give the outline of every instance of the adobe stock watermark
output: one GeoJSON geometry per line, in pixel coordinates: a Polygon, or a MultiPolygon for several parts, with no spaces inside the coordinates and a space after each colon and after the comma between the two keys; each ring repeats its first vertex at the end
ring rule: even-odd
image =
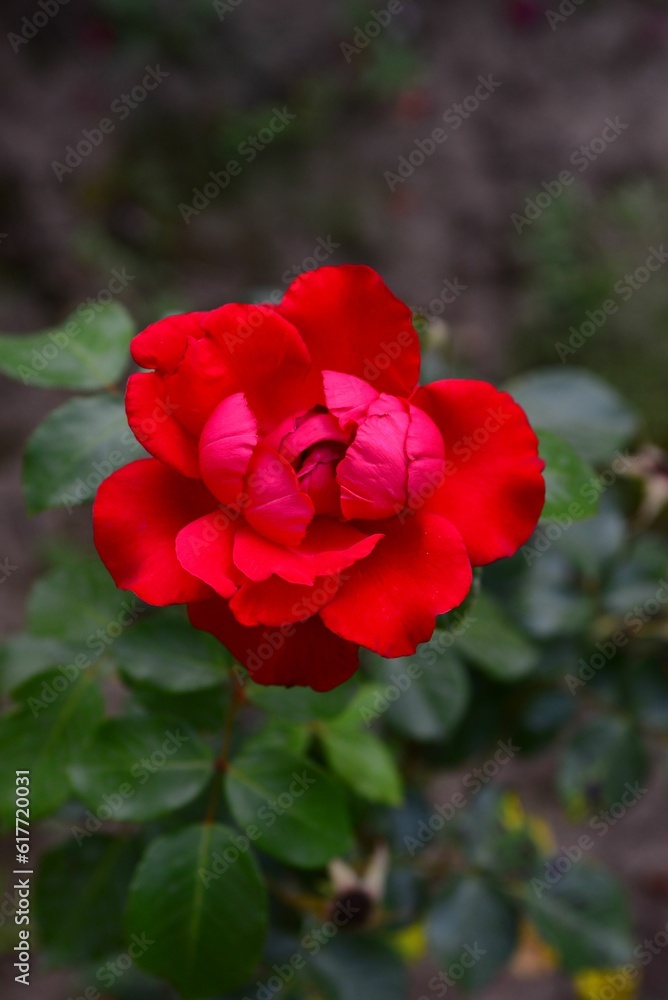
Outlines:
{"type": "Polygon", "coordinates": [[[114,983],[133,967],[135,963],[155,942],[144,933],[139,935],[133,933],[130,938],[130,942],[126,951],[121,953],[113,959],[106,962],[97,969],[95,975],[96,979],[104,989],[104,994],[95,986],[91,985],[85,988],[82,994],[75,996],[70,995],[67,1000],[102,1000],[114,983]]]}
{"type": "Polygon", "coordinates": [[[260,806],[256,813],[256,822],[247,824],[242,833],[236,834],[230,838],[231,842],[222,852],[216,852],[212,855],[210,867],[199,867],[197,874],[204,887],[208,888],[211,883],[221,878],[237,861],[241,855],[245,854],[250,850],[251,844],[261,839],[264,830],[272,827],[280,817],[291,809],[295,801],[303,796],[305,792],[315,784],[317,779],[305,769],[301,773],[293,772],[291,784],[274,799],[267,798],[264,805],[260,806]]]}
{"type": "Polygon", "coordinates": [[[627,963],[619,969],[605,973],[604,977],[605,981],[596,993],[589,991],[585,1000],[618,1000],[625,996],[630,996],[629,986],[637,980],[640,974],[640,969],[646,967],[668,947],[668,923],[650,938],[645,938],[642,943],[635,946],[632,953],[637,963],[627,963]]]}
{"type": "Polygon", "coordinates": [[[39,696],[28,697],[27,704],[35,718],[58,699],[79,677],[86,668],[92,665],[139,616],[146,609],[138,604],[137,597],[123,601],[120,606],[120,611],[116,618],[89,635],[85,641],[85,646],[90,652],[79,653],[71,663],[56,666],[61,675],[49,680],[43,681],[39,696]]]}
{"type": "Polygon", "coordinates": [[[577,327],[573,326],[569,327],[570,336],[566,344],[560,341],[555,344],[555,350],[562,364],[566,362],[567,358],[575,353],[605,325],[610,317],[619,311],[620,303],[626,303],[641,289],[648,283],[654,273],[660,270],[668,260],[668,253],[662,244],[657,248],[649,247],[647,259],[631,273],[627,273],[615,283],[613,291],[618,298],[607,298],[598,309],[587,311],[585,320],[577,327]]]}
{"type": "Polygon", "coordinates": [[[0,562],[0,585],[4,584],[19,569],[18,565],[12,562],[9,556],[5,556],[0,562]]]}
{"type": "Polygon", "coordinates": [[[37,9],[29,16],[24,16],[21,21],[21,28],[19,32],[9,32],[7,38],[14,52],[18,53],[20,49],[36,36],[40,30],[48,24],[59,12],[62,6],[67,4],[70,0],[38,0],[37,9]]]}
{"type": "Polygon", "coordinates": [[[176,731],[166,730],[161,744],[147,756],[140,759],[129,768],[128,775],[134,780],[121,783],[116,792],[103,794],[101,802],[94,811],[86,810],[83,825],[77,823],[71,827],[71,831],[78,846],[101,829],[104,822],[112,820],[126,801],[134,797],[138,788],[146,784],[154,773],[158,772],[191,738],[182,732],[177,727],[176,731]]]}
{"type": "Polygon", "coordinates": [[[25,385],[30,385],[36,375],[46,370],[52,361],[71,346],[73,341],[85,331],[85,326],[91,323],[105,306],[111,303],[114,297],[120,294],[136,276],[127,273],[126,267],[112,269],[111,277],[106,286],[98,291],[95,295],[84,300],[74,312],[75,319],[71,319],[61,327],[48,333],[47,338],[50,342],[40,349],[32,349],[30,365],[19,365],[15,372],[25,385]]]}
{"type": "MultiPolygon", "coordinates": [[[[381,342],[379,352],[371,359],[365,359],[363,370],[363,376],[365,380],[372,383],[398,359],[405,349],[415,345],[415,332],[413,328],[400,332],[394,340],[381,342]]],[[[452,279],[444,278],[439,295],[430,301],[424,310],[430,316],[440,316],[445,310],[447,306],[454,303],[469,288],[456,277],[452,279]]]]}
{"type": "Polygon", "coordinates": [[[552,31],[556,31],[559,24],[564,22],[584,4],[587,0],[562,0],[557,10],[548,9],[545,12],[546,17],[552,31]]]}
{"type": "MultiPolygon", "coordinates": [[[[342,41],[339,47],[347,63],[351,63],[354,56],[358,55],[366,49],[373,39],[378,37],[381,33],[391,22],[393,17],[403,12],[406,4],[401,0],[389,0],[385,7],[369,12],[369,20],[363,25],[355,27],[351,41],[342,41]]],[[[409,4],[412,0],[406,0],[409,4]]]]}
{"type": "MultiPolygon", "coordinates": [[[[554,180],[542,181],[542,189],[533,197],[525,198],[524,214],[516,213],[511,214],[511,220],[517,232],[521,234],[524,229],[539,218],[547,208],[565,192],[576,180],[576,176],[570,169],[563,169],[554,180]]],[[[569,162],[582,175],[619,137],[629,127],[629,123],[623,123],[617,115],[614,119],[607,117],[604,121],[604,126],[600,134],[592,139],[588,144],[583,144],[570,153],[569,162]]]]}
{"type": "Polygon", "coordinates": [[[246,165],[252,163],[297,116],[285,106],[281,108],[274,107],[272,116],[264,127],[255,134],[249,135],[236,147],[239,159],[233,158],[226,163],[222,170],[209,172],[208,178],[201,188],[193,188],[193,198],[191,203],[179,203],[178,209],[185,224],[189,225],[192,218],[200,215],[229,185],[233,177],[239,176],[246,165]]]}
{"type": "Polygon", "coordinates": [[[441,470],[429,472],[419,487],[408,496],[405,505],[395,505],[394,514],[401,523],[423,508],[426,502],[437,493],[447,479],[455,475],[488,444],[489,440],[511,419],[511,413],[504,408],[505,403],[493,408],[489,407],[483,422],[470,434],[464,435],[450,446],[441,470]]]}
{"type": "MultiPolygon", "coordinates": [[[[559,854],[545,863],[545,869],[541,877],[531,878],[531,887],[538,898],[555,886],[587,853],[595,848],[596,842],[589,833],[582,833],[575,843],[561,848],[559,854]]],[[[627,782],[620,799],[605,810],[601,810],[589,820],[588,827],[599,839],[606,836],[610,829],[616,826],[648,791],[637,782],[633,785],[627,782]]]]}
{"type": "Polygon", "coordinates": [[[225,16],[235,11],[241,4],[244,0],[214,0],[213,8],[217,14],[220,21],[222,22],[225,20],[225,16]]]}
{"type": "Polygon", "coordinates": [[[409,855],[413,857],[433,839],[490,781],[496,777],[504,766],[512,760],[521,749],[510,739],[497,742],[497,751],[479,767],[472,768],[463,778],[461,784],[466,791],[455,791],[446,802],[435,805],[433,814],[426,820],[420,820],[417,825],[414,836],[403,836],[403,842],[409,855]]]}
{"type": "Polygon", "coordinates": [[[395,169],[385,171],[383,176],[391,192],[412,177],[416,170],[446,142],[452,133],[456,132],[479,108],[485,102],[503,85],[494,79],[490,73],[487,77],[479,76],[477,85],[472,93],[468,95],[460,102],[456,102],[443,112],[442,120],[449,128],[436,127],[426,137],[415,139],[410,150],[398,158],[395,169]]]}
{"type": "Polygon", "coordinates": [[[421,679],[424,673],[424,666],[434,666],[441,654],[454,645],[458,637],[467,631],[478,619],[469,613],[455,612],[448,629],[436,629],[430,641],[417,648],[416,659],[411,659],[405,669],[398,673],[392,671],[389,676],[389,681],[376,692],[370,705],[362,705],[359,710],[362,721],[368,728],[383,715],[417,680],[421,679]]]}
{"type": "Polygon", "coordinates": [[[574,695],[578,689],[584,687],[608,663],[615,658],[620,649],[625,647],[633,637],[641,633],[645,626],[659,615],[668,603],[668,582],[661,580],[654,597],[650,598],[641,605],[637,605],[624,615],[620,627],[606,640],[595,644],[596,651],[587,660],[580,658],[578,673],[565,675],[564,681],[570,693],[574,695]]]}
{"type": "MultiPolygon", "coordinates": [[[[103,141],[105,136],[114,132],[117,124],[112,117],[104,116],[94,128],[82,130],[82,138],[76,142],[75,146],[70,144],[65,149],[64,163],[57,160],[51,161],[51,167],[60,184],[65,175],[71,174],[103,141]]],[[[129,93],[123,93],[110,104],[109,112],[120,121],[125,121],[132,111],[145,101],[149,93],[157,88],[171,73],[156,67],[145,66],[146,72],[140,84],[134,86],[129,93]]]]}

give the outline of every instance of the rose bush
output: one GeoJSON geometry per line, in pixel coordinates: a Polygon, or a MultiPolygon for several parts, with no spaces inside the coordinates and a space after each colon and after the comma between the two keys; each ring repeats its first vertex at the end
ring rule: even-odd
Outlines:
{"type": "Polygon", "coordinates": [[[417,388],[421,354],[410,311],[368,266],[340,266],[304,274],[291,284],[279,306],[230,303],[212,311],[171,316],[153,324],[132,340],[132,357],[145,371],[130,376],[125,404],[130,427],[152,458],[138,460],[115,471],[99,488],[94,509],[95,544],[115,583],[152,605],[188,604],[192,624],[218,637],[261,684],[306,685],[323,692],[347,680],[357,669],[360,645],[388,658],[409,655],[432,635],[436,617],[461,604],[471,586],[472,568],[513,554],[531,535],[543,507],[545,489],[537,440],[522,409],[508,395],[481,381],[450,379],[417,388]]]}

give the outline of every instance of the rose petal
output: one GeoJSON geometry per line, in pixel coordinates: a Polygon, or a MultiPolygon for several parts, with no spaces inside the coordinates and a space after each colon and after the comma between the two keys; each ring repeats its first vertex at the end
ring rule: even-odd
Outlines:
{"type": "Polygon", "coordinates": [[[225,510],[219,510],[201,517],[182,528],[176,538],[176,554],[181,565],[189,572],[211,586],[217,593],[224,597],[231,597],[237,589],[242,578],[232,559],[233,544],[236,524],[225,510]]]}
{"type": "Polygon", "coordinates": [[[237,393],[224,399],[215,409],[203,429],[199,445],[199,459],[202,478],[213,494],[224,504],[239,503],[243,490],[243,482],[253,451],[258,441],[258,431],[257,422],[243,394],[237,393]]]}
{"type": "Polygon", "coordinates": [[[129,464],[116,471],[99,486],[93,510],[94,538],[97,550],[118,587],[132,591],[147,603],[160,606],[199,600],[211,595],[210,588],[183,568],[176,555],[176,536],[184,526],[215,506],[215,500],[199,482],[187,479],[155,459],[143,459],[129,464]]]}
{"type": "Polygon", "coordinates": [[[154,372],[132,374],[128,381],[125,399],[125,405],[129,425],[137,439],[149,453],[188,477],[200,478],[196,438],[187,431],[177,419],[179,403],[169,395],[164,379],[154,372]]]}
{"type": "Polygon", "coordinates": [[[291,583],[312,585],[317,577],[340,573],[368,555],[383,537],[381,533],[366,535],[351,525],[338,522],[326,517],[317,517],[310,526],[305,537],[299,546],[289,548],[274,543],[260,535],[247,525],[242,525],[236,534],[234,546],[234,560],[239,570],[251,580],[266,580],[274,573],[291,583]]]}
{"type": "Polygon", "coordinates": [[[425,508],[441,514],[454,524],[464,539],[474,566],[482,565],[513,554],[531,536],[544,505],[545,484],[541,473],[545,465],[538,455],[538,441],[521,407],[508,394],[481,380],[443,380],[419,389],[412,401],[427,412],[443,434],[446,454],[444,482],[425,508]]]}
{"type": "Polygon", "coordinates": [[[351,374],[372,383],[376,389],[402,396],[409,396],[418,381],[420,365],[419,340],[413,327],[411,310],[393,295],[377,273],[368,267],[359,265],[345,265],[336,267],[324,267],[302,274],[290,285],[277,310],[298,329],[307,346],[313,362],[312,384],[321,387],[319,372],[329,370],[351,374]]]}
{"type": "Polygon", "coordinates": [[[255,450],[249,464],[245,482],[248,500],[245,510],[246,521],[260,533],[271,540],[287,545],[296,545],[301,541],[314,514],[313,503],[307,495],[300,490],[297,476],[288,462],[279,454],[263,445],[259,445],[255,450]]]}
{"type": "Polygon", "coordinates": [[[366,647],[386,657],[412,655],[420,643],[427,641],[433,633],[436,616],[452,609],[462,602],[471,586],[472,572],[463,541],[452,524],[437,515],[420,513],[407,514],[403,524],[397,519],[383,523],[386,536],[366,559],[351,569],[349,578],[335,597],[320,613],[327,627],[342,637],[366,647]]]}
{"type": "Polygon", "coordinates": [[[287,625],[280,629],[266,626],[247,627],[240,624],[223,599],[215,598],[189,605],[190,620],[195,627],[210,632],[219,639],[246,668],[255,682],[266,685],[307,686],[317,691],[328,691],[344,682],[355,673],[358,665],[358,646],[340,638],[327,630],[317,615],[302,623],[287,625]]]}

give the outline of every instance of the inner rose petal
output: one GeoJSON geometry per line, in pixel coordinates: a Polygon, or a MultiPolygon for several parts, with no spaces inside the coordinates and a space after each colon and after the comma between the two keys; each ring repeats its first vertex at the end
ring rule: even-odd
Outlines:
{"type": "Polygon", "coordinates": [[[397,515],[409,505],[413,507],[425,490],[432,492],[442,480],[445,466],[443,439],[433,421],[424,413],[407,402],[383,393],[369,405],[352,442],[337,469],[337,479],[341,488],[341,508],[345,518],[377,519],[397,515]]]}

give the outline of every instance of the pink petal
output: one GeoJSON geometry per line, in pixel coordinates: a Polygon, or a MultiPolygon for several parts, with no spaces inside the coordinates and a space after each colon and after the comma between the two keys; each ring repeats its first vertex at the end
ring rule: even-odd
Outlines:
{"type": "Polygon", "coordinates": [[[249,465],[245,484],[249,502],[245,509],[245,517],[249,524],[267,538],[285,545],[296,545],[301,541],[314,514],[313,503],[307,495],[300,490],[297,476],[288,462],[276,452],[260,444],[254,452],[249,465]]]}
{"type": "Polygon", "coordinates": [[[199,445],[199,459],[202,478],[210,490],[223,504],[238,504],[243,491],[243,480],[258,440],[257,422],[243,394],[236,393],[221,402],[210,416],[202,432],[199,445]]]}

